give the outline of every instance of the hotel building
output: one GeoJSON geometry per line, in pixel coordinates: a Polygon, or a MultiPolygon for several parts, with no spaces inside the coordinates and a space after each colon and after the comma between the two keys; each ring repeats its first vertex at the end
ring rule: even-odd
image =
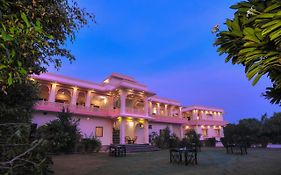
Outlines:
{"type": "Polygon", "coordinates": [[[135,138],[137,144],[149,143],[149,137],[154,132],[159,133],[161,129],[169,127],[172,133],[175,133],[179,138],[183,138],[186,131],[193,128],[197,133],[201,135],[201,140],[215,137],[218,141],[223,135],[223,128],[227,123],[223,118],[224,113],[223,109],[202,106],[194,106],[184,107],[177,101],[160,97],[148,89],[146,85],[141,84],[131,77],[115,73],[112,74],[101,83],[96,83],[68,77],[51,73],[45,73],[38,76],[33,74],[32,78],[40,84],[40,101],[36,104],[33,116],[33,123],[41,126],[52,120],[56,119],[57,113],[62,111],[63,107],[68,108],[75,118],[80,119],[79,128],[83,137],[96,137],[101,140],[102,145],[119,144],[126,144],[129,138],[135,138]]]}

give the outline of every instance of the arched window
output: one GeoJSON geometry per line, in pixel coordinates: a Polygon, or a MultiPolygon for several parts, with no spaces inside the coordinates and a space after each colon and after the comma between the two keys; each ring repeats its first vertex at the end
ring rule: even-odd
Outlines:
{"type": "Polygon", "coordinates": [[[42,100],[47,101],[49,97],[49,88],[45,85],[40,85],[39,90],[39,99],[42,100]]]}
{"type": "Polygon", "coordinates": [[[77,101],[77,105],[80,105],[85,106],[85,98],[86,100],[85,93],[83,92],[79,92],[78,94],[77,101]]]}
{"type": "Polygon", "coordinates": [[[59,89],[57,92],[55,102],[62,103],[70,104],[71,100],[71,92],[69,90],[65,89],[59,89]]]}
{"type": "Polygon", "coordinates": [[[97,95],[93,97],[91,101],[91,106],[98,108],[100,108],[105,107],[108,103],[108,98],[105,96],[99,95],[97,95]]]}

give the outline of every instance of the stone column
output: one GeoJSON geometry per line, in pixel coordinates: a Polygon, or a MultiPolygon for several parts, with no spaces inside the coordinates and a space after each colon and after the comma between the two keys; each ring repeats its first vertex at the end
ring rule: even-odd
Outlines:
{"type": "Polygon", "coordinates": [[[146,97],[144,97],[144,106],[145,116],[148,116],[149,115],[149,111],[148,98],[146,97]]]}
{"type": "Polygon", "coordinates": [[[51,89],[48,101],[51,102],[55,102],[56,90],[56,84],[51,84],[51,89]]]}
{"type": "Polygon", "coordinates": [[[153,112],[152,103],[153,102],[149,101],[149,115],[152,115],[153,112]]]}
{"type": "Polygon", "coordinates": [[[88,91],[87,92],[85,104],[86,107],[90,107],[91,103],[92,93],[90,90],[88,91]]]}
{"type": "Polygon", "coordinates": [[[180,136],[182,140],[184,137],[184,125],[180,125],[180,136]]]}
{"type": "Polygon", "coordinates": [[[149,131],[148,124],[148,120],[145,120],[144,123],[144,129],[143,127],[144,131],[144,144],[148,144],[149,142],[149,131]]]}
{"type": "Polygon", "coordinates": [[[160,103],[157,103],[157,115],[158,115],[162,114],[160,112],[160,103]]]}
{"type": "Polygon", "coordinates": [[[172,117],[174,106],[170,106],[169,115],[171,117],[172,117]]]}
{"type": "Polygon", "coordinates": [[[77,99],[77,88],[73,88],[73,91],[71,99],[71,105],[76,105],[77,99]]]}
{"type": "Polygon", "coordinates": [[[125,144],[125,139],[126,131],[125,128],[126,130],[125,126],[126,128],[126,123],[124,122],[126,122],[125,118],[121,118],[120,121],[120,144],[125,144]]]}
{"type": "Polygon", "coordinates": [[[167,110],[168,106],[169,105],[165,104],[165,108],[164,113],[165,116],[168,116],[168,108],[167,110]]]}
{"type": "Polygon", "coordinates": [[[182,107],[179,107],[179,117],[182,117],[182,107]]]}
{"type": "Polygon", "coordinates": [[[120,93],[121,105],[120,110],[121,114],[125,114],[126,112],[126,100],[127,92],[126,91],[122,89],[121,91],[120,89],[120,93]]]}

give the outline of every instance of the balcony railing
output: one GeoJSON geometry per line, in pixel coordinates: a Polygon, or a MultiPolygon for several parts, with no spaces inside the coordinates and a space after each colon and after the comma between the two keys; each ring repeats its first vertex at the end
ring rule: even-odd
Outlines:
{"type": "Polygon", "coordinates": [[[103,107],[99,108],[95,107],[87,107],[80,105],[74,105],[62,103],[55,102],[41,101],[40,101],[36,104],[35,109],[35,110],[48,111],[55,112],[59,112],[63,109],[61,108],[69,109],[70,112],[77,114],[85,115],[89,115],[94,116],[92,115],[99,116],[115,116],[121,113],[119,109],[111,109],[108,107],[103,107]]]}
{"type": "Polygon", "coordinates": [[[130,114],[145,115],[145,110],[144,109],[134,108],[126,107],[126,113],[130,114]]]}

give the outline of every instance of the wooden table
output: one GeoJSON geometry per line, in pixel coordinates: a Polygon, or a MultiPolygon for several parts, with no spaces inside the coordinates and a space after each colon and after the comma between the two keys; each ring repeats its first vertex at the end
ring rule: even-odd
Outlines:
{"type": "Polygon", "coordinates": [[[109,154],[110,156],[121,157],[125,157],[126,155],[126,147],[122,145],[110,145],[109,148],[109,154]]]}
{"type": "Polygon", "coordinates": [[[245,144],[228,144],[227,143],[226,148],[227,153],[232,153],[232,154],[236,153],[234,151],[234,149],[237,149],[240,153],[241,155],[246,154],[247,154],[247,145],[245,144]]]}
{"type": "Polygon", "coordinates": [[[190,164],[189,163],[195,164],[197,165],[198,164],[197,159],[197,150],[193,148],[173,148],[171,149],[170,150],[170,163],[183,163],[186,165],[190,164]],[[184,158],[184,162],[183,161],[183,156],[184,158]]]}

